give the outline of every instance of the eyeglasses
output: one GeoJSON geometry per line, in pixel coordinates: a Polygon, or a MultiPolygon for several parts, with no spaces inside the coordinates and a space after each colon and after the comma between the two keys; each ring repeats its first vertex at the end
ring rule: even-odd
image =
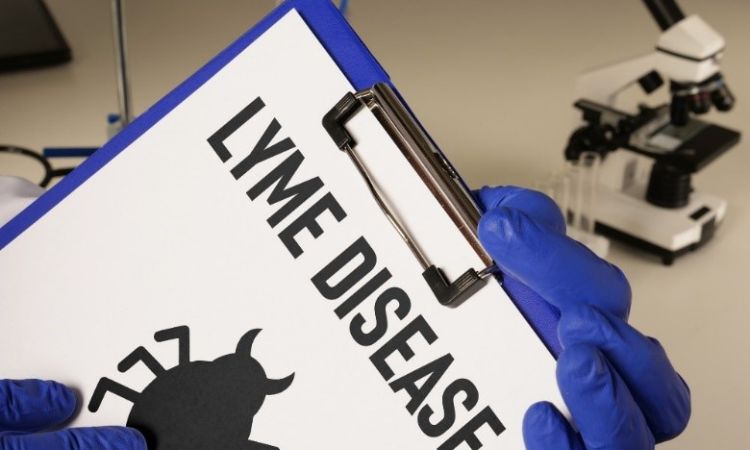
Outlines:
{"type": "Polygon", "coordinates": [[[0,145],[0,175],[15,175],[30,178],[29,174],[37,173],[38,185],[46,188],[54,179],[62,177],[73,171],[75,167],[54,168],[50,160],[51,158],[72,157],[89,157],[96,149],[89,148],[47,148],[42,153],[22,147],[10,145],[0,145]]]}

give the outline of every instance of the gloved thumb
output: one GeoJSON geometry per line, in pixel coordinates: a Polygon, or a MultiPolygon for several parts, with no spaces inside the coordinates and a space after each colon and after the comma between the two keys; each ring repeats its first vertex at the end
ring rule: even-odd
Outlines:
{"type": "Polygon", "coordinates": [[[487,210],[481,219],[478,229],[480,240],[502,271],[530,287],[543,298],[561,311],[581,303],[592,305],[624,319],[629,314],[631,292],[629,284],[620,269],[595,255],[587,248],[560,231],[535,220],[519,208],[508,207],[502,204],[487,210]]]}

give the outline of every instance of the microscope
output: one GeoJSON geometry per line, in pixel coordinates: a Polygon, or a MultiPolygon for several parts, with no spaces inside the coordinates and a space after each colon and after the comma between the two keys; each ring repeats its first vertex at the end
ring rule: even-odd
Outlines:
{"type": "Polygon", "coordinates": [[[582,111],[584,124],[571,135],[565,153],[566,160],[576,161],[583,152],[597,152],[602,158],[596,190],[595,232],[632,245],[659,256],[665,265],[671,265],[677,257],[696,249],[709,240],[725,215],[728,206],[724,199],[692,189],[692,175],[701,170],[739,142],[740,136],[738,132],[698,119],[713,108],[723,112],[731,110],[735,100],[720,71],[720,63],[725,46],[724,38],[697,15],[685,16],[675,0],[643,0],[662,31],[655,49],[652,53],[586,73],[579,80],[576,107],[582,111]],[[618,108],[618,98],[632,87],[649,95],[664,85],[669,82],[670,102],[654,107],[641,104],[633,111],[618,108]]]}

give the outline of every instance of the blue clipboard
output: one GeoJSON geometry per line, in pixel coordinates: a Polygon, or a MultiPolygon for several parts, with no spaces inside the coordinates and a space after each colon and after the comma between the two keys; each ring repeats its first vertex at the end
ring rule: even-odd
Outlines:
{"type": "MultiPolygon", "coordinates": [[[[366,89],[377,83],[386,83],[393,86],[388,75],[354,31],[338,9],[330,0],[287,0],[181,84],[136,119],[126,128],[27,208],[0,229],[0,251],[99,170],[164,117],[219,71],[292,9],[296,9],[329,54],[354,87],[358,90],[366,89]]],[[[515,304],[554,356],[562,350],[557,336],[558,311],[532,292],[522,298],[511,297],[515,304]]]]}

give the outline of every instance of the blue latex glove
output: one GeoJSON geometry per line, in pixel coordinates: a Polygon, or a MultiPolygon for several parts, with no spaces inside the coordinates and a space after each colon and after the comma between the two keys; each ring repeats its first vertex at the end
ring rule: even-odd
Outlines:
{"type": "Polygon", "coordinates": [[[673,368],[659,342],[642,334],[627,324],[631,295],[629,284],[619,269],[596,256],[584,246],[566,237],[563,217],[551,199],[539,193],[515,187],[482,188],[477,195],[485,210],[479,226],[480,239],[504,274],[506,291],[518,302],[540,302],[539,296],[560,313],[558,334],[562,349],[558,356],[557,379],[562,395],[575,423],[575,429],[552,404],[544,402],[533,405],[524,418],[524,438],[528,450],[645,450],[654,448],[655,444],[675,437],[686,427],[690,414],[690,393],[686,384],[673,368]]]}
{"type": "Polygon", "coordinates": [[[145,440],[136,430],[120,427],[75,428],[52,431],[71,419],[77,408],[77,400],[75,394],[68,388],[56,382],[36,380],[15,381],[11,380],[0,380],[0,450],[146,450],[145,440]]]}

